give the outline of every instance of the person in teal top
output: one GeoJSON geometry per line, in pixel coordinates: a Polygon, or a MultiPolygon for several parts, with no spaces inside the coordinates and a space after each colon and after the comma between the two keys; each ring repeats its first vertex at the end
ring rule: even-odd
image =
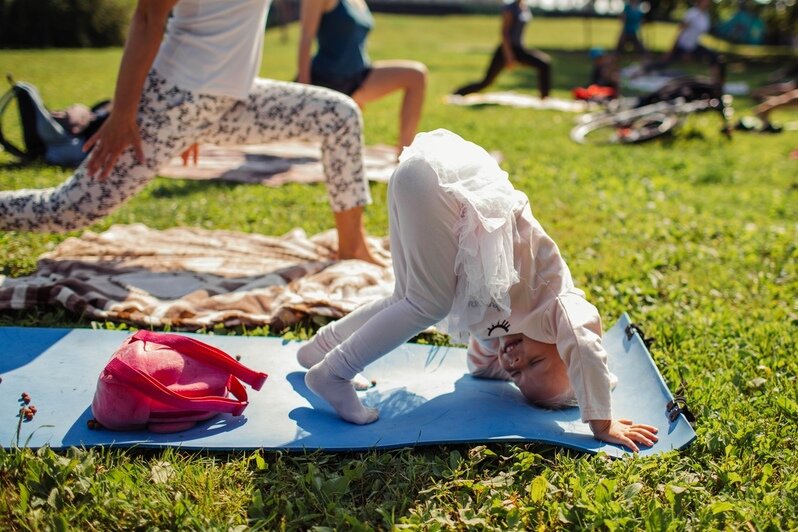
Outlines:
{"type": "Polygon", "coordinates": [[[337,1],[336,6],[330,11],[323,13],[317,31],[318,50],[311,63],[311,79],[334,84],[342,83],[342,86],[331,87],[350,95],[353,91],[353,80],[370,71],[370,61],[365,48],[368,35],[374,25],[374,20],[369,10],[362,8],[350,1],[337,1]]]}
{"type": "Polygon", "coordinates": [[[418,126],[423,106],[427,77],[427,67],[420,62],[407,60],[388,60],[371,62],[366,51],[367,36],[374,25],[374,20],[364,0],[302,0],[300,17],[301,31],[298,56],[297,82],[327,87],[351,96],[361,108],[367,103],[396,91],[404,91],[401,109],[397,154],[412,142],[418,126]],[[311,51],[314,41],[318,41],[316,53],[311,59],[311,51]]]}
{"type": "Polygon", "coordinates": [[[643,22],[644,14],[639,5],[639,0],[628,0],[624,7],[621,17],[622,23],[622,28],[616,48],[616,53],[623,53],[630,43],[635,52],[644,55],[646,51],[639,35],[640,28],[643,22]]]}

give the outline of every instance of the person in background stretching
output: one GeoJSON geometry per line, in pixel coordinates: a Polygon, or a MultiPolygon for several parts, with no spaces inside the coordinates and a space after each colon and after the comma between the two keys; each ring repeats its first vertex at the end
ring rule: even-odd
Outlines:
{"type": "Polygon", "coordinates": [[[526,195],[514,189],[507,175],[486,151],[447,130],[420,133],[400,157],[400,164],[388,183],[390,241],[396,282],[393,296],[366,305],[320,329],[313,339],[298,350],[297,360],[308,371],[304,381],[312,391],[330,403],[342,418],[357,425],[377,421],[379,412],[360,403],[351,380],[368,365],[444,318],[448,332],[469,331],[468,363],[472,374],[479,377],[512,380],[530,402],[548,408],[558,408],[575,402],[598,440],[625,445],[636,451],[638,442],[651,447],[657,439],[655,427],[612,418],[611,389],[616,378],[608,371],[607,354],[601,343],[601,322],[597,309],[585,300],[583,292],[574,286],[569,270],[556,245],[533,216],[526,195]]]}
{"type": "Polygon", "coordinates": [[[113,108],[107,120],[85,146],[92,153],[66,182],[51,189],[0,191],[0,230],[37,231],[65,231],[84,227],[105,216],[143,188],[167,162],[198,141],[221,145],[252,144],[292,138],[320,142],[329,196],[339,236],[339,258],[377,262],[367,246],[362,221],[363,209],[371,200],[362,160],[362,120],[358,107],[349,97],[323,88],[256,78],[261,62],[264,29],[270,0],[137,0],[117,79],[113,108]]]}
{"type": "Polygon", "coordinates": [[[679,32],[672,48],[662,60],[646,66],[645,71],[659,70],[666,67],[675,61],[680,61],[691,58],[699,60],[706,60],[710,63],[711,77],[717,83],[722,84],[725,80],[725,65],[724,58],[718,53],[700,44],[700,38],[711,29],[709,10],[711,0],[697,0],[696,5],[686,11],[679,26],[679,32]]]}
{"type": "Polygon", "coordinates": [[[647,52],[640,38],[640,28],[643,22],[644,14],[639,5],[639,0],[628,0],[625,4],[621,15],[622,25],[622,29],[616,47],[616,53],[620,54],[624,52],[627,46],[631,44],[635,52],[642,55],[647,52]]]}
{"type": "Polygon", "coordinates": [[[298,55],[298,81],[330,88],[350,96],[362,107],[367,103],[399,90],[404,91],[400,115],[398,146],[397,154],[413,140],[421,117],[427,80],[427,67],[420,62],[408,60],[384,60],[371,63],[366,52],[366,39],[374,24],[373,18],[364,0],[302,0],[300,17],[301,31],[298,55]],[[314,40],[318,41],[316,54],[311,60],[311,50],[314,40]]]}
{"type": "Polygon", "coordinates": [[[492,84],[500,72],[506,68],[513,68],[517,63],[537,69],[538,74],[538,87],[541,98],[545,98],[549,95],[551,86],[551,58],[546,54],[536,49],[527,49],[523,46],[522,37],[525,26],[532,18],[532,14],[525,0],[505,0],[502,12],[501,43],[494,53],[486,73],[482,81],[468,84],[456,90],[454,94],[463,96],[471,93],[480,91],[492,84]]]}

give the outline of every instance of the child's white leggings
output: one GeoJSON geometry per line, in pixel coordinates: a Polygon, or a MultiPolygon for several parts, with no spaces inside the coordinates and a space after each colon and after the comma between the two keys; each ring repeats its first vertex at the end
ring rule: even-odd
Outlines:
{"type": "Polygon", "coordinates": [[[143,162],[136,162],[132,147],[123,152],[107,179],[101,182],[86,175],[86,161],[78,168],[73,176],[57,187],[39,190],[23,190],[0,192],[0,230],[65,231],[84,227],[107,215],[140,190],[154,177],[159,169],[193,143],[204,142],[219,145],[254,144],[286,139],[321,141],[322,159],[332,210],[337,213],[370,203],[369,187],[362,166],[362,121],[359,109],[351,99],[337,92],[308,85],[262,79],[257,79],[247,100],[194,93],[175,86],[153,71],[148,77],[139,105],[138,118],[145,157],[143,162]]]}
{"type": "Polygon", "coordinates": [[[390,297],[361,307],[345,317],[322,328],[314,339],[314,343],[322,351],[329,351],[324,360],[333,374],[343,379],[351,379],[366,366],[427,328],[443,320],[448,314],[454,299],[457,277],[455,273],[455,259],[457,252],[457,238],[454,228],[460,216],[459,202],[439,186],[437,176],[428,163],[421,159],[413,159],[402,164],[389,182],[388,200],[391,250],[396,281],[394,294],[390,297]]]}

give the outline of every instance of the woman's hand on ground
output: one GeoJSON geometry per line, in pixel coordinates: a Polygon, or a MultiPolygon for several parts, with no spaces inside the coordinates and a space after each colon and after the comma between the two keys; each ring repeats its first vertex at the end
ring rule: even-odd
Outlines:
{"type": "Polygon", "coordinates": [[[89,176],[96,178],[100,181],[104,181],[112,171],[118,158],[122,152],[131,145],[138,162],[144,162],[144,153],[139,130],[134,117],[126,118],[112,112],[110,116],[102,126],[86,143],[83,148],[84,152],[91,150],[87,168],[89,176]]]}
{"type": "Polygon", "coordinates": [[[620,419],[618,420],[590,420],[590,426],[595,438],[608,443],[619,444],[624,445],[629,448],[634,452],[639,452],[638,443],[651,447],[659,440],[656,434],[658,430],[655,426],[635,423],[628,419],[620,419]]]}

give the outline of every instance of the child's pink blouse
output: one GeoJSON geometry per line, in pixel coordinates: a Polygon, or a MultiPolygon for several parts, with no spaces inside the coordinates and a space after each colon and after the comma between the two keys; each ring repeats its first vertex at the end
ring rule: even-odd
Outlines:
{"type": "Polygon", "coordinates": [[[612,419],[610,392],[615,378],[608,370],[606,353],[601,342],[601,321],[597,309],[584,299],[584,293],[574,286],[569,269],[553,240],[548,236],[535,218],[527,201],[516,215],[516,236],[514,242],[514,253],[520,281],[510,288],[511,311],[509,317],[497,307],[489,308],[483,320],[469,328],[471,337],[468,354],[469,368],[475,376],[510,379],[498,363],[498,336],[520,333],[540,342],[556,344],[560,355],[567,367],[568,375],[578,403],[582,420],[612,419]]]}

